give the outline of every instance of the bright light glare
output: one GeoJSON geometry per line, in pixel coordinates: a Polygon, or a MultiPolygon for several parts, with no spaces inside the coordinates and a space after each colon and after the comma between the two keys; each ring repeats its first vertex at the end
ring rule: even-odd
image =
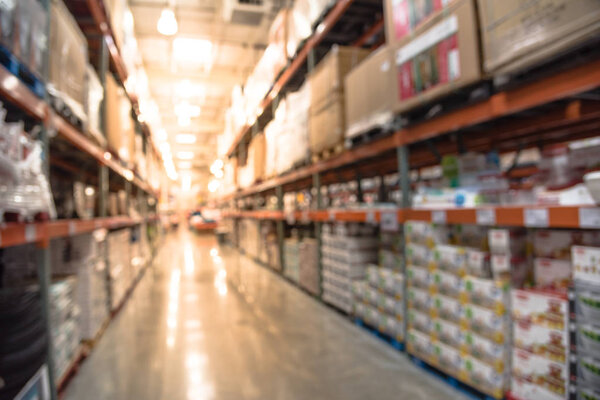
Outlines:
{"type": "Polygon", "coordinates": [[[179,115],[178,118],[178,125],[183,128],[186,128],[190,126],[191,124],[191,117],[187,115],[179,115]]]}
{"type": "Polygon", "coordinates": [[[166,142],[164,142],[160,144],[159,148],[161,153],[163,153],[163,155],[168,154],[170,154],[170,144],[166,142]]]}
{"type": "Polygon", "coordinates": [[[210,253],[211,257],[215,257],[218,256],[218,250],[215,248],[211,248],[210,253]]]}
{"type": "Polygon", "coordinates": [[[192,144],[196,143],[197,137],[196,139],[196,135],[192,134],[180,134],[176,135],[175,140],[178,144],[192,144]]]}
{"type": "Polygon", "coordinates": [[[193,250],[190,244],[187,244],[184,249],[184,271],[186,275],[187,276],[191,276],[194,274],[195,266],[193,251],[193,250]]]}
{"type": "Polygon", "coordinates": [[[190,80],[186,79],[179,83],[176,87],[176,96],[183,98],[195,98],[204,99],[206,94],[206,90],[203,84],[193,84],[190,80]]]}
{"type": "Polygon", "coordinates": [[[167,36],[172,36],[176,34],[178,30],[178,24],[173,10],[169,8],[162,9],[161,15],[157,23],[157,29],[160,34],[167,36]]]}
{"type": "Polygon", "coordinates": [[[184,37],[176,37],[173,42],[173,56],[178,62],[200,64],[210,65],[212,62],[212,44],[209,40],[184,37]]]}
{"type": "Polygon", "coordinates": [[[167,141],[168,135],[165,129],[159,129],[157,132],[157,138],[159,142],[167,141]]]}
{"type": "Polygon", "coordinates": [[[214,193],[217,191],[220,185],[219,181],[212,179],[208,184],[208,188],[209,192],[214,193]]]}
{"type": "Polygon", "coordinates": [[[194,158],[194,153],[190,151],[181,151],[176,153],[177,158],[181,160],[190,160],[194,158]]]}
{"type": "Polygon", "coordinates": [[[182,190],[186,192],[191,190],[191,175],[189,174],[182,174],[182,190]]]}
{"type": "Polygon", "coordinates": [[[182,116],[197,117],[200,115],[201,109],[199,106],[190,104],[188,101],[182,101],[175,106],[175,114],[178,116],[182,116]]]}
{"type": "Polygon", "coordinates": [[[85,195],[89,196],[93,196],[95,193],[95,189],[93,187],[89,186],[85,188],[85,195]]]}
{"type": "Polygon", "coordinates": [[[181,169],[188,169],[192,168],[192,162],[188,161],[181,161],[183,162],[178,162],[178,167],[181,169]]]}

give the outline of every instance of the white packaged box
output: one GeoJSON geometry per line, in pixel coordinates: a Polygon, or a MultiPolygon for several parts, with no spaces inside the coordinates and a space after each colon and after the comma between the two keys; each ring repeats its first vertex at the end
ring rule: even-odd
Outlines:
{"type": "Polygon", "coordinates": [[[571,249],[571,253],[573,269],[573,276],[576,281],[600,285],[600,247],[573,246],[571,249]]]}

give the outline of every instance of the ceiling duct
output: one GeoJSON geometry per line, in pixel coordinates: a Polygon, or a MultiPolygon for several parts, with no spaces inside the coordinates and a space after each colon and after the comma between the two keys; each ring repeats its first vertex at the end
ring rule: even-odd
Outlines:
{"type": "Polygon", "coordinates": [[[270,0],[225,0],[223,6],[224,20],[231,23],[244,25],[257,26],[261,24],[263,16],[269,12],[270,0]]]}

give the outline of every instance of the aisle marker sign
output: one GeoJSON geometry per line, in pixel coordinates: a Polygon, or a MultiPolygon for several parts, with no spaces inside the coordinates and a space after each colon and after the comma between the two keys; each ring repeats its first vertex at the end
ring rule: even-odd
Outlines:
{"type": "Polygon", "coordinates": [[[548,209],[544,208],[539,209],[524,209],[524,223],[526,227],[549,227],[549,216],[548,209]]]}
{"type": "Polygon", "coordinates": [[[477,224],[482,225],[487,225],[492,226],[496,224],[496,217],[495,210],[493,209],[478,209],[476,212],[476,216],[477,224]]]}
{"type": "Polygon", "coordinates": [[[36,239],[37,235],[36,230],[36,226],[33,224],[27,224],[25,227],[25,241],[28,242],[34,242],[36,239]]]}
{"type": "Polygon", "coordinates": [[[579,209],[579,226],[582,228],[600,228],[600,208],[588,208],[584,207],[579,209]]]}
{"type": "Polygon", "coordinates": [[[435,210],[437,211],[432,211],[431,216],[432,218],[432,222],[436,224],[446,224],[446,211],[444,210],[435,210]]]}
{"type": "Polygon", "coordinates": [[[397,232],[399,228],[399,225],[396,211],[381,211],[381,229],[384,231],[393,232],[397,232]]]}

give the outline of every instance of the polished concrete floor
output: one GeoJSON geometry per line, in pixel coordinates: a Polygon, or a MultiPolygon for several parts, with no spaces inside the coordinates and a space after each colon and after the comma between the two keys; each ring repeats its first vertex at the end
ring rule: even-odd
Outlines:
{"type": "Polygon", "coordinates": [[[212,236],[197,236],[184,231],[166,238],[153,268],[148,270],[131,298],[109,327],[67,388],[65,400],[176,400],[243,399],[280,400],[303,399],[401,399],[412,400],[463,399],[461,395],[441,381],[424,373],[409,362],[405,356],[354,325],[347,319],[311,298],[275,274],[227,248],[219,248],[212,236]]]}

